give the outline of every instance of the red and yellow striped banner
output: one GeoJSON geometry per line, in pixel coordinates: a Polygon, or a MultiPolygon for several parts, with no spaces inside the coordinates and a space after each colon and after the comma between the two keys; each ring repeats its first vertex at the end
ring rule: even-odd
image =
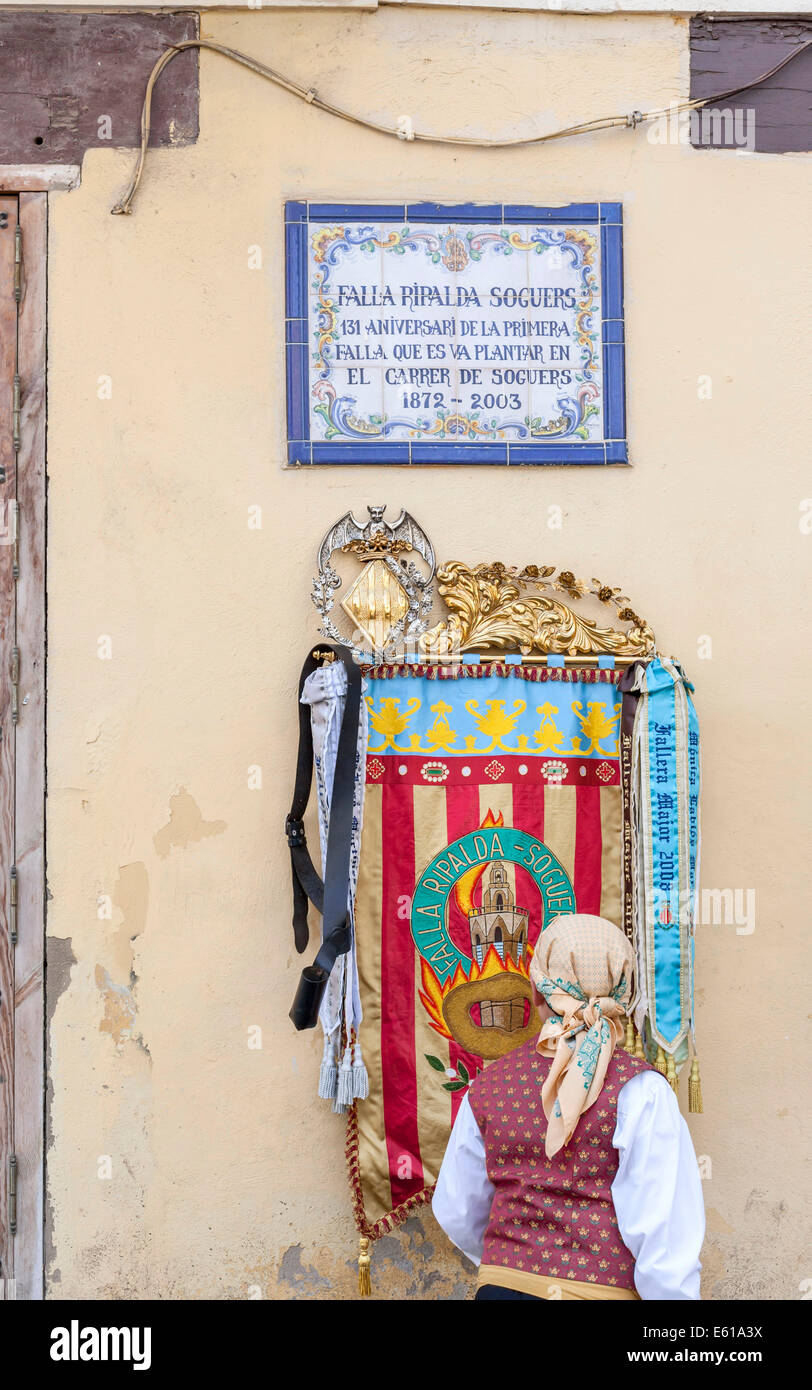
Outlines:
{"type": "Polygon", "coordinates": [[[391,701],[392,681],[368,680],[371,723],[359,878],[355,910],[356,944],[363,1015],[360,1038],[369,1076],[369,1096],[349,1112],[348,1154],[358,1227],[365,1235],[380,1236],[430,1196],[465,1085],[490,1059],[524,1040],[537,1024],[529,1005],[528,962],[537,936],[559,910],[595,913],[620,923],[622,814],[617,742],[619,710],[613,672],[601,672],[600,709],[595,703],[595,673],[562,672],[562,685],[539,696],[540,732],[497,736],[480,752],[472,736],[458,737],[452,708],[469,710],[489,737],[500,727],[493,710],[521,707],[522,684],[507,670],[503,677],[484,667],[481,682],[468,666],[453,699],[437,705],[437,682],[419,673],[403,684],[410,697],[391,701]],[[579,750],[587,742],[563,731],[552,748],[550,727],[564,728],[564,704],[592,734],[589,752],[579,750]],[[437,747],[440,720],[445,746],[437,747]]]}

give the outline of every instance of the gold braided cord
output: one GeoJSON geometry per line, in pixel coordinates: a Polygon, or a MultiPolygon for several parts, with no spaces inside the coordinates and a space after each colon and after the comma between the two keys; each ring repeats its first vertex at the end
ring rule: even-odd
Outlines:
{"type": "Polygon", "coordinates": [[[141,144],[133,176],[124,197],[110,210],[114,215],[129,214],[143,173],[150,131],[151,106],[154,87],[165,67],[181,52],[193,48],[215,52],[247,68],[317,108],[335,117],[387,136],[417,142],[443,145],[500,149],[541,144],[573,136],[621,126],[635,127],[639,124],[732,98],[763,83],[812,46],[812,39],[793,50],[768,71],[736,88],[706,97],[689,99],[661,109],[595,119],[543,134],[497,139],[412,132],[406,137],[397,129],[355,114],[324,100],[312,89],[306,89],[249,55],[209,39],[190,39],[167,48],[154,65],[147,83],[141,114],[141,144]]]}

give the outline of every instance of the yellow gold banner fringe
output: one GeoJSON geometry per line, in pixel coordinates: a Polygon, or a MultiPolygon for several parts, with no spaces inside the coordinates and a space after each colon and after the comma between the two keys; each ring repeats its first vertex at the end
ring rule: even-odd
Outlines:
{"type": "Polygon", "coordinates": [[[371,1259],[369,1252],[369,1239],[361,1235],[359,1243],[358,1269],[359,1273],[359,1293],[361,1297],[371,1296],[371,1273],[370,1269],[371,1259]]]}
{"type": "Polygon", "coordinates": [[[657,1051],[655,1066],[656,1070],[666,1077],[667,1074],[667,1069],[666,1056],[663,1048],[660,1046],[657,1051]]]}
{"type": "Polygon", "coordinates": [[[678,1078],[675,1063],[674,1055],[669,1055],[667,1059],[666,1070],[666,1077],[675,1093],[678,1094],[678,1078]]]}
{"type": "Polygon", "coordinates": [[[698,1114],[703,1112],[703,1104],[698,1059],[695,1055],[691,1064],[689,1080],[689,1113],[698,1114]]]}

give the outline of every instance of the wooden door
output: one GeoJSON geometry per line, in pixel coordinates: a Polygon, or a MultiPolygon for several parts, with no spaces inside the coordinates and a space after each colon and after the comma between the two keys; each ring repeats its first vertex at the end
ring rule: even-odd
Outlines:
{"type": "Polygon", "coordinates": [[[44,1042],[44,739],[45,297],[47,194],[41,193],[0,194],[0,1298],[42,1298],[44,1042]]]}

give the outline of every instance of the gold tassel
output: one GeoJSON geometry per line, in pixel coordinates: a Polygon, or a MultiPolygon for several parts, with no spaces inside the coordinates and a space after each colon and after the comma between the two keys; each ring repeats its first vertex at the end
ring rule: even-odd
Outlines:
{"type": "Polygon", "coordinates": [[[674,1059],[673,1055],[669,1055],[667,1059],[666,1072],[666,1077],[675,1093],[678,1094],[678,1078],[674,1059]]]}
{"type": "Polygon", "coordinates": [[[359,1292],[361,1297],[371,1296],[371,1274],[370,1270],[371,1260],[369,1252],[369,1239],[364,1236],[360,1236],[358,1266],[359,1276],[359,1292]]]}
{"type": "Polygon", "coordinates": [[[624,1045],[624,1049],[630,1054],[634,1052],[635,1040],[635,1031],[633,1021],[631,1015],[628,1015],[627,1018],[624,1045]]]}
{"type": "Polygon", "coordinates": [[[689,1113],[698,1114],[703,1112],[703,1104],[698,1059],[695,1054],[692,1060],[689,1081],[689,1113]]]}
{"type": "Polygon", "coordinates": [[[639,1059],[645,1060],[645,1054],[643,1046],[642,1034],[639,1031],[635,1030],[634,1045],[634,1056],[639,1059]]]}
{"type": "Polygon", "coordinates": [[[657,1052],[655,1064],[655,1069],[663,1075],[667,1075],[667,1068],[665,1052],[661,1046],[659,1046],[657,1052]]]}

